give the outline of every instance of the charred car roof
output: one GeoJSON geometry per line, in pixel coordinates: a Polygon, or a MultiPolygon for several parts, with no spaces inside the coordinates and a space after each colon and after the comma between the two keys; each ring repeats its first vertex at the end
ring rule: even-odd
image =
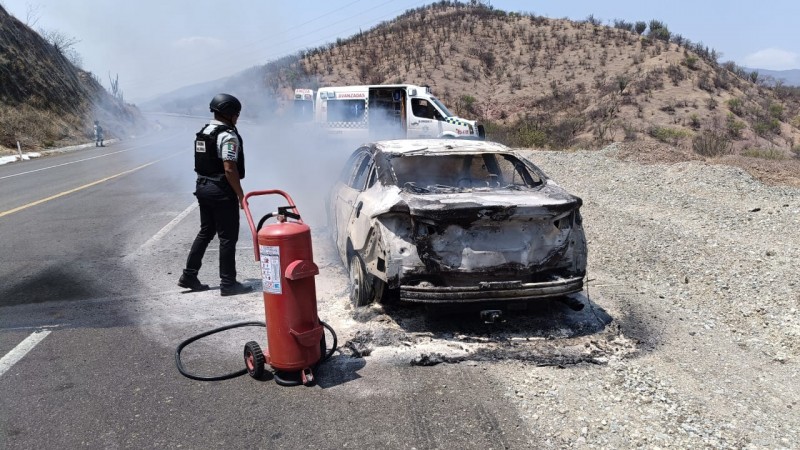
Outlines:
{"type": "Polygon", "coordinates": [[[370,147],[387,155],[398,156],[411,155],[442,154],[450,152],[455,153],[465,152],[470,153],[515,153],[513,150],[501,144],[488,141],[457,139],[403,139],[399,140],[390,140],[374,142],[370,147]]]}
{"type": "Polygon", "coordinates": [[[384,185],[398,184],[402,185],[394,170],[392,161],[398,158],[433,157],[452,155],[492,155],[510,157],[525,167],[526,171],[538,180],[527,183],[529,187],[537,188],[546,184],[548,180],[547,176],[530,161],[505,145],[489,141],[461,139],[400,139],[379,141],[363,145],[356,153],[367,150],[372,154],[377,166],[378,177],[384,185]]]}

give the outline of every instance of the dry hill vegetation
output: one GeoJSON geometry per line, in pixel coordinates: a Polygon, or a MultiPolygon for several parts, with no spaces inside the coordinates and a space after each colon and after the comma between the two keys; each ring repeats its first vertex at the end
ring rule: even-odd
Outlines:
{"type": "Polygon", "coordinates": [[[50,43],[29,27],[10,15],[0,5],[0,152],[16,151],[16,142],[20,142],[24,150],[38,149],[60,145],[86,142],[92,139],[93,120],[99,120],[106,131],[106,138],[123,136],[143,123],[138,109],[109,94],[92,74],[75,67],[65,55],[65,49],[50,43]]]}
{"type": "Polygon", "coordinates": [[[667,25],[657,20],[634,22],[616,20],[609,27],[592,17],[580,22],[504,12],[478,2],[464,3],[446,1],[414,10],[357,35],[268,64],[264,67],[266,88],[274,96],[288,98],[292,88],[353,84],[408,83],[426,85],[459,115],[484,121],[489,138],[520,147],[562,149],[599,147],[619,141],[626,157],[649,161],[701,159],[742,166],[764,180],[800,185],[800,89],[757,76],[731,63],[718,63],[720,53],[670,32],[667,25]]]}

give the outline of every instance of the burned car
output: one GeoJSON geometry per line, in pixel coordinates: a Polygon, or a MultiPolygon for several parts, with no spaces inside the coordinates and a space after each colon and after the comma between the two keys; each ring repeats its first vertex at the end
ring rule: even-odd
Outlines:
{"type": "Polygon", "coordinates": [[[493,142],[450,139],[380,141],[358,148],[349,159],[329,198],[329,225],[339,253],[350,274],[351,300],[356,307],[390,296],[407,302],[444,303],[515,301],[557,297],[581,291],[586,270],[587,250],[580,212],[581,199],[568,193],[552,181],[536,166],[505,146],[493,142]]]}

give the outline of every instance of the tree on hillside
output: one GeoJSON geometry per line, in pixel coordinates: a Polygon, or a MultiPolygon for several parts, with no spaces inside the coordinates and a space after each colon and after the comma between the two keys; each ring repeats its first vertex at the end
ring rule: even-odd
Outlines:
{"type": "Polygon", "coordinates": [[[75,50],[74,46],[81,41],[75,37],[66,34],[58,30],[49,30],[41,28],[38,33],[61,54],[69,60],[75,67],[81,67],[82,63],[82,59],[79,53],[75,50]]]}
{"type": "Polygon", "coordinates": [[[26,10],[26,18],[25,23],[28,27],[33,28],[38,22],[40,18],[39,9],[40,11],[40,5],[34,5],[28,4],[26,10]]]}
{"type": "Polygon", "coordinates": [[[649,25],[650,29],[648,33],[650,37],[664,41],[670,41],[671,34],[668,29],[666,25],[662,22],[654,19],[650,21],[649,25]]]}
{"type": "Polygon", "coordinates": [[[111,88],[110,92],[112,96],[118,99],[122,102],[123,100],[123,93],[119,86],[119,77],[117,73],[115,77],[116,78],[112,78],[109,71],[109,79],[111,88]]]}

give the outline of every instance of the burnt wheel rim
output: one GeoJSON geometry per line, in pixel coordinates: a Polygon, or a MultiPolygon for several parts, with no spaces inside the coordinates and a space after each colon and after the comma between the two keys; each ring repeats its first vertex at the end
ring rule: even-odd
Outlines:
{"type": "Polygon", "coordinates": [[[363,275],[359,258],[354,256],[351,260],[350,269],[350,286],[351,290],[350,295],[351,302],[358,305],[358,301],[361,297],[362,283],[363,275]]]}

